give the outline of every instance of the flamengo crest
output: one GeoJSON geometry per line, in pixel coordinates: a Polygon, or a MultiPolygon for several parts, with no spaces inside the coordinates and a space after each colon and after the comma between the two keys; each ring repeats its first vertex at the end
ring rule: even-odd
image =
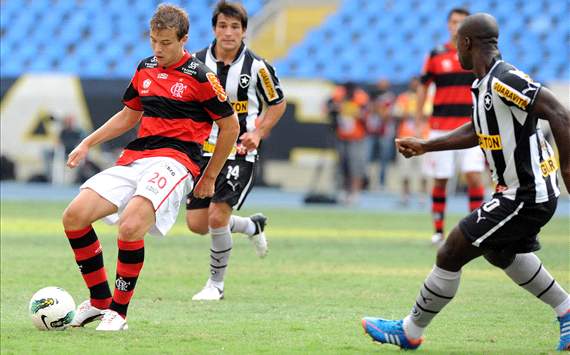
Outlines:
{"type": "Polygon", "coordinates": [[[188,86],[181,83],[175,83],[170,89],[171,94],[175,97],[182,98],[182,96],[187,87],[188,86]]]}

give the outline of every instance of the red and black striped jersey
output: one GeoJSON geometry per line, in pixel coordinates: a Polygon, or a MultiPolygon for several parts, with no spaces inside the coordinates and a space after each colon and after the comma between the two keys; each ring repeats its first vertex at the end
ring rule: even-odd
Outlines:
{"type": "Polygon", "coordinates": [[[233,109],[222,86],[217,77],[206,65],[191,55],[186,51],[180,61],[168,67],[160,67],[154,56],[144,59],[139,65],[123,97],[123,103],[131,109],[143,112],[136,139],[128,144],[117,161],[117,165],[127,165],[138,159],[150,157],[169,157],[181,162],[195,177],[200,173],[199,163],[202,151],[202,145],[209,135],[213,121],[233,114],[233,109]]]}
{"type": "Polygon", "coordinates": [[[421,79],[422,84],[426,85],[432,82],[436,85],[436,90],[433,105],[433,112],[429,121],[431,129],[438,130],[452,130],[470,121],[471,117],[472,101],[470,89],[475,77],[473,72],[462,70],[458,57],[456,48],[449,43],[438,47],[433,50],[425,62],[421,79]]]}

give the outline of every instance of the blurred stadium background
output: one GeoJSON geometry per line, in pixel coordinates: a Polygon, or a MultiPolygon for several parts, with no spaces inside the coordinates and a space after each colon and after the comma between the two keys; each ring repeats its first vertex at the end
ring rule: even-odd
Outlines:
{"type": "MultiPolygon", "coordinates": [[[[201,286],[207,271],[209,238],[191,238],[181,217],[166,241],[147,237],[149,254],[145,261],[144,280],[137,287],[128,336],[106,341],[92,329],[54,334],[33,331],[26,310],[28,298],[38,289],[52,284],[66,288],[78,303],[86,292],[63,235],[60,217],[66,203],[77,194],[76,178],[85,178],[113,163],[122,147],[134,133],[95,148],[77,177],[64,167],[65,150],[57,141],[70,118],[87,135],[122,107],[120,99],[139,60],[151,55],[147,27],[158,0],[0,0],[1,168],[0,199],[1,284],[0,341],[2,353],[68,353],[75,348],[86,349],[87,353],[251,353],[364,354],[376,350],[362,334],[357,320],[364,315],[400,316],[407,312],[418,287],[432,265],[435,249],[428,247],[431,230],[429,197],[406,206],[400,203],[399,159],[388,170],[387,189],[379,190],[377,162],[370,162],[370,188],[356,205],[327,208],[304,206],[308,192],[332,203],[338,175],[334,133],[324,108],[337,83],[353,82],[372,92],[379,81],[389,80],[395,93],[405,90],[411,77],[418,75],[425,57],[434,46],[448,41],[446,18],[449,9],[463,5],[472,12],[487,11],[496,16],[501,27],[500,45],[504,58],[550,87],[566,105],[570,105],[570,0],[243,0],[250,16],[247,44],[275,65],[288,101],[287,111],[263,146],[262,173],[247,202],[243,216],[261,210],[269,216],[270,257],[256,261],[246,239],[236,237],[226,301],[211,307],[189,302],[189,295],[201,286]]],[[[458,300],[431,329],[425,349],[435,354],[537,354],[553,350],[559,327],[544,306],[509,282],[499,270],[480,260],[471,263],[458,300]]],[[[556,216],[540,235],[545,247],[540,254],[556,278],[568,289],[570,198],[560,198],[556,216]]],[[[188,50],[195,51],[209,44],[213,37],[210,22],[214,0],[170,0],[188,10],[191,23],[188,50]]],[[[98,224],[110,276],[115,272],[115,229],[98,224]]],[[[467,199],[460,193],[447,199],[448,228],[467,212],[467,199]]],[[[449,188],[461,192],[461,181],[454,181],[449,188]]]]}
{"type": "MultiPolygon", "coordinates": [[[[446,15],[451,8],[461,6],[473,12],[486,11],[496,16],[501,28],[500,47],[505,59],[553,89],[565,104],[569,104],[570,66],[570,27],[568,23],[570,1],[426,0],[244,0],[250,17],[247,40],[251,48],[274,64],[282,81],[289,104],[287,112],[264,146],[261,183],[298,191],[317,187],[331,192],[334,185],[334,136],[323,108],[336,83],[355,82],[369,89],[381,79],[389,80],[395,93],[403,90],[412,77],[419,74],[425,55],[436,45],[448,41],[446,15]]],[[[1,29],[1,117],[3,176],[21,181],[66,181],[66,172],[59,163],[65,156],[55,143],[66,117],[71,116],[85,133],[91,132],[121,107],[120,98],[139,60],[151,54],[148,39],[148,22],[159,0],[2,0],[0,9],[1,29]]],[[[214,0],[171,0],[188,10],[191,23],[188,50],[194,51],[208,45],[212,39],[210,18],[214,0]]],[[[111,165],[119,149],[132,135],[106,144],[92,154],[93,169],[111,165]]],[[[396,168],[389,172],[388,187],[393,190],[398,187],[396,168]]]]}

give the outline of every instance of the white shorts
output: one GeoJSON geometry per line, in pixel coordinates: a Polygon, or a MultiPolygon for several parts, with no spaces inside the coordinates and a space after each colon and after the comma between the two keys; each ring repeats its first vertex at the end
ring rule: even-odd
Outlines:
{"type": "Polygon", "coordinates": [[[410,158],[406,158],[402,155],[397,155],[397,163],[399,167],[400,175],[401,178],[410,178],[414,179],[417,177],[421,178],[424,177],[423,169],[425,157],[424,155],[412,157],[410,158]]]}
{"type": "Polygon", "coordinates": [[[177,218],[180,204],[193,185],[193,178],[182,164],[171,158],[158,157],[140,159],[127,166],[113,166],[93,176],[82,185],[80,189],[90,188],[119,208],[117,213],[107,216],[103,220],[109,224],[116,224],[119,220],[119,216],[133,196],[142,196],[151,201],[155,210],[155,224],[148,233],[157,236],[164,236],[171,229],[177,218]]]}
{"type": "MultiPolygon", "coordinates": [[[[468,149],[440,151],[426,153],[423,167],[423,171],[426,176],[439,179],[450,179],[455,173],[457,164],[462,173],[473,172],[482,172],[485,168],[485,159],[480,147],[473,147],[468,149]]],[[[448,131],[431,130],[429,137],[430,139],[439,137],[450,132],[448,131]]]]}

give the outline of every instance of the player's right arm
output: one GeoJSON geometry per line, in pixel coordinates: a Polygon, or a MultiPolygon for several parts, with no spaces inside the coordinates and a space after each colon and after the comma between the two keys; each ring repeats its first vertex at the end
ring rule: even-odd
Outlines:
{"type": "Polygon", "coordinates": [[[404,155],[407,158],[423,154],[432,151],[453,150],[470,148],[476,146],[478,143],[478,137],[471,121],[445,135],[434,139],[426,140],[413,137],[401,138],[396,139],[396,145],[400,153],[404,155]]]}
{"type": "Polygon", "coordinates": [[[144,67],[147,60],[143,60],[139,64],[136,71],[131,80],[123,96],[122,101],[125,107],[113,116],[103,125],[83,140],[69,155],[67,163],[68,167],[73,168],[77,166],[86,156],[91,147],[119,136],[125,133],[131,129],[138,123],[142,116],[144,110],[138,91],[139,74],[140,70],[144,67]]]}
{"type": "Polygon", "coordinates": [[[74,169],[86,156],[90,148],[98,144],[108,141],[125,133],[134,127],[142,117],[142,111],[137,111],[125,106],[122,110],[116,113],[115,115],[99,128],[84,139],[68,156],[67,166],[74,169]]]}
{"type": "Polygon", "coordinates": [[[570,111],[563,106],[555,97],[551,91],[544,87],[541,87],[536,99],[533,110],[533,114],[540,118],[548,121],[558,149],[561,174],[567,190],[570,191],[570,111]]]}
{"type": "Polygon", "coordinates": [[[200,79],[203,84],[198,92],[200,95],[199,99],[205,109],[218,126],[219,130],[213,154],[209,160],[193,190],[193,195],[198,198],[204,198],[213,196],[215,189],[215,182],[219,174],[236,143],[240,129],[237,115],[230,104],[226,93],[218,78],[205,64],[201,63],[200,79]]]}

